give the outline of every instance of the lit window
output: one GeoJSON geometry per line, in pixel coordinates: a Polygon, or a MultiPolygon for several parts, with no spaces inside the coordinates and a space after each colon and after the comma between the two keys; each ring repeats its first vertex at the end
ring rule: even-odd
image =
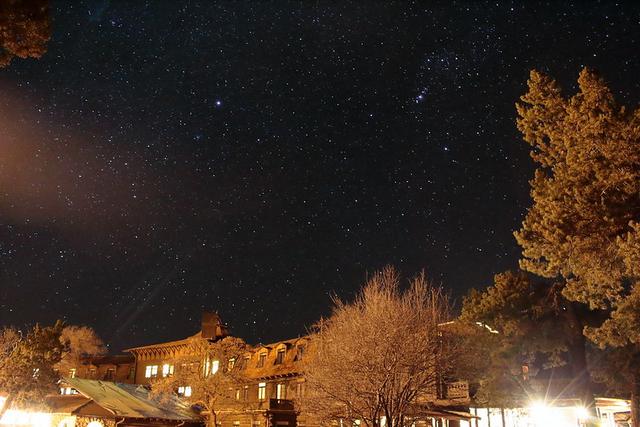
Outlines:
{"type": "Polygon", "coordinates": [[[173,375],[174,373],[174,365],[170,364],[163,364],[162,369],[162,375],[163,377],[167,377],[173,375]]]}
{"type": "Polygon", "coordinates": [[[243,400],[246,401],[248,400],[249,392],[249,388],[248,386],[244,386],[243,391],[243,400]]]}
{"type": "Polygon", "coordinates": [[[153,378],[157,377],[158,373],[158,365],[147,365],[145,369],[145,378],[153,378]]]}
{"type": "Polygon", "coordinates": [[[104,427],[103,423],[99,421],[94,420],[94,421],[89,422],[87,425],[87,427],[104,427]]]}
{"type": "Polygon", "coordinates": [[[240,425],[240,421],[233,421],[233,425],[234,427],[238,427],[240,425]]]}
{"type": "Polygon", "coordinates": [[[236,389],[235,394],[235,398],[236,400],[240,400],[241,396],[241,389],[236,389]]]}
{"type": "Polygon", "coordinates": [[[60,389],[60,393],[63,395],[69,395],[76,394],[76,392],[73,388],[69,387],[64,387],[60,389]]]}
{"type": "Polygon", "coordinates": [[[300,382],[296,383],[296,397],[300,398],[304,396],[304,382],[300,382]]]}
{"type": "Polygon", "coordinates": [[[190,386],[182,386],[178,387],[178,394],[179,396],[190,397],[192,394],[192,390],[190,386]]]}
{"type": "Polygon", "coordinates": [[[263,401],[266,399],[266,383],[259,383],[258,386],[258,400],[263,401]]]}
{"type": "Polygon", "coordinates": [[[259,354],[259,358],[257,363],[257,367],[260,368],[264,366],[266,359],[267,353],[265,352],[259,354]]]}
{"type": "Polygon", "coordinates": [[[285,348],[281,348],[277,351],[276,358],[274,364],[278,365],[283,363],[286,350],[285,348]]]}
{"type": "Polygon", "coordinates": [[[278,383],[276,387],[276,398],[280,400],[282,399],[286,399],[286,384],[284,383],[278,383]]]}
{"type": "Polygon", "coordinates": [[[208,357],[204,360],[203,373],[205,377],[211,375],[215,374],[219,369],[219,361],[217,360],[212,360],[208,357]]]}
{"type": "Polygon", "coordinates": [[[236,358],[230,358],[228,361],[227,370],[230,371],[235,367],[236,358]]]}
{"type": "Polygon", "coordinates": [[[70,387],[64,387],[60,389],[61,394],[66,395],[73,395],[78,393],[76,390],[70,387]]]}
{"type": "Polygon", "coordinates": [[[77,371],[76,368],[71,368],[69,372],[69,377],[71,378],[75,378],[76,376],[77,371]]]}

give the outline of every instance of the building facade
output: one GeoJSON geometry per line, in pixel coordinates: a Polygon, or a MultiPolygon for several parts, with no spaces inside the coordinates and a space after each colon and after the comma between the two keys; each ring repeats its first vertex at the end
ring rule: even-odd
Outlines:
{"type": "Polygon", "coordinates": [[[83,357],[77,365],[68,372],[62,374],[69,378],[77,378],[107,381],[129,384],[135,383],[135,357],[131,354],[124,354],[120,355],[94,356],[83,357]]]}
{"type": "MultiPolygon", "coordinates": [[[[227,361],[211,357],[208,350],[221,340],[229,336],[228,330],[216,313],[203,313],[201,331],[183,339],[126,349],[127,355],[88,358],[69,373],[69,378],[80,378],[148,386],[159,379],[176,376],[182,369],[189,369],[205,377],[220,370],[235,370],[241,374],[242,380],[235,384],[229,384],[229,390],[216,405],[215,421],[218,427],[281,427],[314,426],[318,424],[311,415],[298,410],[295,402],[305,394],[305,382],[302,366],[309,343],[309,337],[300,337],[259,346],[248,346],[239,354],[227,357],[227,361]]],[[[424,420],[417,423],[418,427],[445,426],[457,427],[472,415],[468,413],[469,396],[467,382],[452,382],[441,385],[430,400],[429,409],[424,411],[424,420]]],[[[185,383],[176,387],[177,394],[192,399],[192,387],[185,383]]],[[[61,390],[63,394],[74,393],[66,384],[61,390]]],[[[206,416],[211,414],[205,409],[200,412],[206,416]]]]}

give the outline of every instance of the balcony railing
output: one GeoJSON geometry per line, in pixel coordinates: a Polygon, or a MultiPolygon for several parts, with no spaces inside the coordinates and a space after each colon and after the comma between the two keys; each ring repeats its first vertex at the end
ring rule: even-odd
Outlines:
{"type": "Polygon", "coordinates": [[[292,400],[282,399],[270,399],[269,402],[269,409],[272,410],[294,410],[294,405],[292,400]]]}
{"type": "Polygon", "coordinates": [[[446,383],[446,398],[454,400],[464,400],[469,399],[469,389],[467,381],[460,381],[456,382],[446,383]]]}

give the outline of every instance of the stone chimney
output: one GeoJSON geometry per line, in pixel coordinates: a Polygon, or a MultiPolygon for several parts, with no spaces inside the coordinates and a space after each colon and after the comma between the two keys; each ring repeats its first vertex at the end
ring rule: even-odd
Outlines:
{"type": "Polygon", "coordinates": [[[226,327],[222,322],[221,318],[217,313],[213,312],[203,312],[202,316],[201,337],[205,339],[213,340],[217,340],[227,336],[228,335],[228,331],[226,327]]]}

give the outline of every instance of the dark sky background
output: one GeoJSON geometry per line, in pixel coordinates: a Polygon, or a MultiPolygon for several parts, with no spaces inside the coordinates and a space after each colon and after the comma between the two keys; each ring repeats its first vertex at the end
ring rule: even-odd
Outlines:
{"type": "Polygon", "coordinates": [[[18,60],[0,72],[0,324],[20,325],[64,319],[71,323],[92,325],[114,350],[183,337],[198,331],[201,310],[218,310],[236,335],[257,343],[295,336],[329,310],[331,292],[348,298],[370,272],[391,263],[410,276],[422,269],[459,299],[469,288],[488,286],[494,273],[516,267],[519,251],[511,233],[519,226],[529,202],[528,183],[534,168],[515,126],[515,100],[524,93],[530,68],[551,72],[571,93],[579,70],[588,64],[602,73],[620,100],[635,106],[639,97],[640,9],[632,3],[588,2],[378,2],[360,0],[335,2],[57,1],[52,8],[54,34],[47,53],[41,60],[18,60]]]}

